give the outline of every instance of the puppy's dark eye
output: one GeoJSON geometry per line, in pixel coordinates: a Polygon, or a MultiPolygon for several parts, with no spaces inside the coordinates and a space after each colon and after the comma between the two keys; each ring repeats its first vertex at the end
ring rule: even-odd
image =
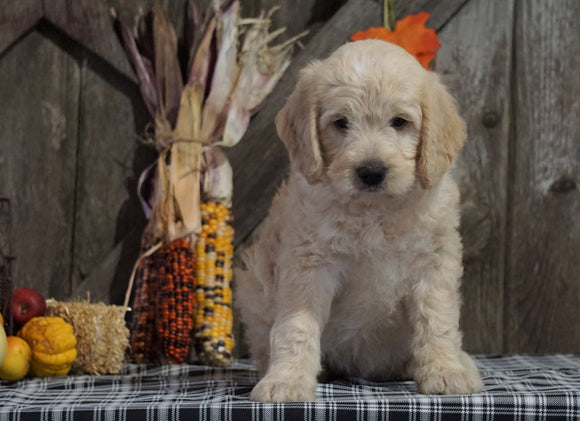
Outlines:
{"type": "Polygon", "coordinates": [[[334,124],[338,129],[343,130],[347,129],[349,124],[348,119],[343,117],[334,121],[334,124]]]}
{"type": "Polygon", "coordinates": [[[408,122],[408,121],[401,117],[394,117],[390,122],[391,127],[395,128],[396,129],[400,129],[406,126],[408,122]]]}

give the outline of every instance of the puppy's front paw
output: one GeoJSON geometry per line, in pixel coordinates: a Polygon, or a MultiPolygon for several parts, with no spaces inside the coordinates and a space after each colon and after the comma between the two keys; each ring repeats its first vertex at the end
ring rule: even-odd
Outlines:
{"type": "Polygon", "coordinates": [[[483,385],[481,378],[477,369],[471,358],[466,354],[463,351],[458,361],[441,360],[432,362],[418,367],[415,376],[420,391],[425,394],[470,394],[479,392],[483,390],[483,385]]]}
{"type": "Polygon", "coordinates": [[[315,395],[316,381],[304,381],[304,379],[285,379],[270,375],[266,375],[254,388],[250,395],[250,399],[254,401],[265,402],[289,402],[314,401],[315,395]]]}

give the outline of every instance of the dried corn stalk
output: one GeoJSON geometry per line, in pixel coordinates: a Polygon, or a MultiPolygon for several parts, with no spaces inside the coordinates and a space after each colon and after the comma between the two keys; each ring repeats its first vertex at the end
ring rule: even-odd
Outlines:
{"type": "MultiPolygon", "coordinates": [[[[154,120],[155,133],[152,140],[160,154],[156,167],[154,195],[151,200],[151,215],[147,230],[151,238],[151,246],[169,244],[180,238],[189,241],[194,252],[197,239],[202,230],[200,206],[201,202],[212,202],[230,209],[232,197],[232,181],[231,168],[219,146],[229,147],[238,143],[247,129],[251,115],[255,113],[279,80],[289,63],[291,50],[296,38],[276,46],[269,45],[284,29],[269,34],[271,13],[255,19],[240,20],[240,2],[236,0],[215,0],[206,12],[203,22],[194,4],[190,2],[186,16],[183,43],[190,55],[183,67],[187,73],[181,77],[176,36],[159,2],[155,3],[151,11],[133,32],[118,16],[116,20],[118,30],[132,65],[138,77],[144,101],[154,120]]],[[[141,271],[135,300],[139,303],[139,295],[164,288],[157,277],[147,281],[141,271]]],[[[138,313],[134,316],[149,321],[151,315],[138,313]]],[[[130,284],[126,298],[127,304],[132,288],[130,284]]],[[[143,331],[134,334],[144,336],[143,331]]]]}

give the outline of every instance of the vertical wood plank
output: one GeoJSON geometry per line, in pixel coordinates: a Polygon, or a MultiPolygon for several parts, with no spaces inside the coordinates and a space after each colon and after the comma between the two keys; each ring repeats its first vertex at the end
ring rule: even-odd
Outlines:
{"type": "Polygon", "coordinates": [[[462,285],[464,299],[461,322],[466,350],[479,353],[500,353],[503,348],[503,300],[505,245],[507,161],[510,124],[510,92],[512,25],[514,1],[494,0],[486,2],[471,0],[445,27],[440,34],[441,48],[437,55],[435,68],[457,99],[460,111],[468,126],[468,140],[458,159],[455,174],[462,194],[461,205],[462,212],[461,229],[464,247],[464,274],[462,285]]]}
{"type": "Polygon", "coordinates": [[[125,58],[123,49],[112,29],[112,21],[109,8],[104,0],[45,0],[44,5],[44,17],[62,31],[85,48],[102,57],[110,63],[121,73],[131,78],[132,74],[130,66],[125,58]]]}
{"type": "Polygon", "coordinates": [[[21,36],[33,27],[43,14],[43,9],[41,0],[25,0],[13,1],[3,0],[0,4],[0,55],[16,41],[21,36]]]}
{"type": "Polygon", "coordinates": [[[75,176],[77,121],[79,82],[79,69],[70,56],[51,41],[38,32],[31,32],[1,58],[0,64],[0,120],[0,195],[12,200],[13,224],[14,280],[16,286],[29,286],[37,289],[46,296],[65,298],[70,290],[69,278],[71,258],[71,247],[75,176]]]}
{"type": "Polygon", "coordinates": [[[94,291],[103,300],[120,304],[122,300],[132,268],[139,251],[140,237],[146,222],[137,197],[137,180],[142,170],[156,158],[155,149],[141,144],[138,140],[150,118],[142,103],[137,85],[130,84],[103,61],[91,55],[83,55],[81,59],[82,77],[80,101],[80,117],[75,215],[72,283],[75,294],[81,289],[94,291]],[[88,286],[80,287],[83,281],[89,282],[88,286]],[[99,273],[98,278],[92,277],[93,273],[99,273]]]}
{"type": "MultiPolygon", "coordinates": [[[[394,5],[397,19],[403,18],[409,14],[415,14],[424,11],[428,11],[431,15],[425,26],[438,30],[441,28],[452,18],[454,14],[472,0],[394,0],[394,5]]],[[[382,0],[378,1],[382,4],[382,0]]]]}
{"type": "Polygon", "coordinates": [[[508,245],[506,326],[505,337],[507,350],[511,352],[578,352],[580,348],[580,227],[578,220],[580,209],[580,83],[576,70],[580,67],[580,57],[577,53],[580,42],[580,4],[573,0],[550,2],[538,0],[527,0],[517,2],[515,42],[515,125],[512,153],[513,166],[509,233],[511,237],[508,245]]]}

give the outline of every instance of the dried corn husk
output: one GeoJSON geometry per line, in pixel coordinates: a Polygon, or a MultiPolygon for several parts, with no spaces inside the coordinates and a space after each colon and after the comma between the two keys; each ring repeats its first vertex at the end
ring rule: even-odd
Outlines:
{"type": "Polygon", "coordinates": [[[252,115],[256,112],[276,85],[290,63],[289,59],[294,42],[304,34],[299,35],[277,46],[272,47],[268,45],[285,30],[283,28],[270,34],[269,29],[271,22],[271,15],[277,9],[273,8],[265,17],[263,13],[258,19],[242,20],[241,25],[247,27],[243,39],[239,54],[238,75],[232,90],[227,119],[220,145],[228,147],[233,146],[240,141],[247,129],[252,115]]]}
{"type": "Polygon", "coordinates": [[[97,303],[90,303],[88,299],[69,302],[61,302],[50,299],[47,303],[46,315],[51,316],[59,316],[72,325],[77,342],[77,358],[73,364],[71,372],[75,373],[102,374],[115,374],[120,372],[129,342],[129,331],[125,324],[126,307],[107,305],[101,302],[97,303]]]}
{"type": "Polygon", "coordinates": [[[132,66],[138,77],[140,89],[144,102],[150,114],[155,118],[160,108],[159,87],[158,89],[152,63],[148,58],[141,54],[133,34],[128,25],[125,24],[123,20],[118,19],[116,25],[120,36],[127,52],[128,57],[132,66]]]}
{"type": "Polygon", "coordinates": [[[206,31],[196,51],[192,53],[192,59],[189,68],[189,79],[187,85],[190,86],[199,86],[200,90],[204,93],[204,99],[208,88],[211,75],[212,67],[215,63],[214,51],[212,49],[212,42],[215,38],[215,32],[217,24],[217,16],[214,15],[208,24],[206,31]]]}
{"type": "Polygon", "coordinates": [[[160,103],[161,107],[161,112],[171,125],[175,124],[178,115],[180,104],[181,92],[183,88],[183,83],[177,53],[177,39],[173,28],[164,11],[163,7],[160,2],[155,2],[152,9],[152,26],[154,49],[154,57],[155,75],[159,86],[161,99],[160,103]]]}
{"type": "Polygon", "coordinates": [[[214,143],[221,137],[227,116],[229,105],[228,100],[238,71],[237,60],[237,53],[239,6],[239,2],[232,2],[230,7],[223,12],[218,11],[218,27],[219,31],[218,46],[218,53],[209,93],[203,108],[202,125],[202,138],[210,140],[210,143],[214,143]]]}
{"type": "Polygon", "coordinates": [[[190,48],[190,54],[186,68],[189,74],[182,78],[179,69],[176,36],[160,3],[155,2],[150,13],[140,23],[134,39],[130,36],[132,32],[121,18],[117,16],[117,25],[128,54],[139,78],[145,101],[155,121],[154,143],[160,152],[157,174],[159,191],[154,200],[149,232],[164,244],[185,236],[193,241],[200,230],[199,198],[206,192],[194,192],[202,177],[201,171],[210,168],[203,160],[202,152],[211,147],[236,145],[247,129],[250,119],[276,84],[289,63],[291,50],[296,38],[277,46],[269,45],[284,29],[269,34],[272,11],[257,18],[244,20],[240,18],[240,2],[236,0],[213,1],[203,26],[198,11],[191,3],[186,14],[184,44],[190,48]]]}
{"type": "Polygon", "coordinates": [[[233,170],[225,154],[220,148],[215,147],[206,149],[203,154],[203,161],[204,165],[202,181],[202,190],[204,193],[203,201],[221,203],[231,208],[231,203],[233,191],[233,170]]]}
{"type": "MultiPolygon", "coordinates": [[[[153,211],[149,225],[152,235],[166,244],[171,243],[176,239],[198,234],[201,229],[201,221],[199,205],[200,201],[199,191],[200,179],[202,142],[184,141],[174,143],[162,152],[158,161],[159,196],[153,204],[153,211]]],[[[200,128],[201,102],[202,93],[198,86],[186,86],[183,90],[177,123],[172,135],[179,139],[199,139],[200,128]]]]}
{"type": "MultiPolygon", "coordinates": [[[[148,169],[140,181],[139,193],[152,191],[151,197],[140,197],[151,216],[146,230],[151,237],[151,247],[143,256],[164,244],[168,244],[179,238],[184,238],[194,245],[201,230],[200,201],[204,200],[231,206],[233,188],[232,169],[220,146],[232,147],[239,142],[247,129],[251,115],[255,113],[279,80],[289,63],[291,50],[297,37],[276,47],[269,45],[283,30],[270,34],[271,12],[254,19],[241,20],[239,0],[213,0],[203,20],[192,2],[187,7],[183,44],[189,55],[183,68],[188,72],[181,78],[175,35],[160,3],[156,1],[149,15],[140,23],[133,39],[132,30],[117,16],[117,25],[128,55],[139,79],[145,102],[154,119],[155,133],[152,140],[160,154],[156,166],[148,169]],[[155,188],[142,188],[150,184],[155,188]],[[150,180],[153,173],[155,181],[150,180]]],[[[129,302],[133,281],[132,277],[125,299],[125,306],[129,302]]]]}

